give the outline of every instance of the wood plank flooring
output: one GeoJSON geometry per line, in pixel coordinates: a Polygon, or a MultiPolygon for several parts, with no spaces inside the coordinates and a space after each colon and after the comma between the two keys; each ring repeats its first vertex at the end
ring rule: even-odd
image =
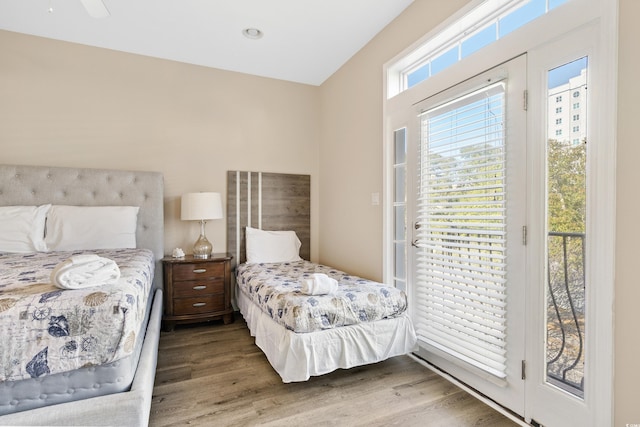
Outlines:
{"type": "Polygon", "coordinates": [[[372,365],[337,371],[302,383],[283,384],[255,343],[241,317],[236,312],[236,321],[228,325],[216,322],[192,326],[183,326],[161,334],[157,371],[151,409],[150,426],[323,426],[483,426],[499,427],[517,425],[510,420],[408,357],[402,356],[372,365]]]}

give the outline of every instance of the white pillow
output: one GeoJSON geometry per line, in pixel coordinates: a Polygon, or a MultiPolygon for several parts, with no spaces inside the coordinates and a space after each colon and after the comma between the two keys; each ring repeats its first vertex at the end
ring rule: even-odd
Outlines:
{"type": "Polygon", "coordinates": [[[250,264],[255,263],[265,263],[288,262],[297,261],[301,260],[299,253],[301,243],[294,231],[268,231],[246,227],[246,262],[250,264]]]}
{"type": "Polygon", "coordinates": [[[52,205],[49,204],[38,206],[8,206],[0,207],[0,252],[27,253],[46,250],[46,246],[44,240],[45,222],[47,213],[52,205]]]}
{"type": "Polygon", "coordinates": [[[136,248],[136,229],[139,207],[135,206],[75,206],[53,205],[47,217],[45,242],[48,250],[57,251],[129,248],[136,248]]]}

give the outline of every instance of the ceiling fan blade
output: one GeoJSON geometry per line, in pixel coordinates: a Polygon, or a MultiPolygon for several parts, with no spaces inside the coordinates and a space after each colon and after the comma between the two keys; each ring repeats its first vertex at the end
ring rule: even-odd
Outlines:
{"type": "Polygon", "coordinates": [[[89,15],[94,18],[105,18],[110,16],[110,14],[102,0],[81,0],[81,1],[89,15]]]}

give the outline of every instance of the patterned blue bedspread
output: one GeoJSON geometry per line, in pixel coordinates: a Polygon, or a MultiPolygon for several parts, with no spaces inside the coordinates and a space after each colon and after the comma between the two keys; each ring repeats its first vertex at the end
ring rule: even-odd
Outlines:
{"type": "Polygon", "coordinates": [[[89,252],[57,252],[25,254],[0,254],[0,382],[17,380],[70,371],[78,368],[109,363],[125,357],[133,352],[139,330],[144,321],[147,302],[150,295],[154,271],[154,257],[151,251],[143,249],[94,250],[90,252],[114,260],[120,268],[121,278],[117,284],[99,286],[78,290],[62,290],[50,283],[50,274],[56,265],[73,255],[89,252]]]}
{"type": "Polygon", "coordinates": [[[407,299],[405,293],[393,287],[354,276],[326,266],[305,261],[286,263],[256,264],[240,264],[236,271],[238,287],[247,296],[275,321],[292,331],[303,333],[395,317],[404,312],[407,307],[407,299]],[[323,273],[337,280],[340,288],[335,294],[321,295],[308,295],[301,293],[301,281],[310,277],[314,273],[323,273]]]}

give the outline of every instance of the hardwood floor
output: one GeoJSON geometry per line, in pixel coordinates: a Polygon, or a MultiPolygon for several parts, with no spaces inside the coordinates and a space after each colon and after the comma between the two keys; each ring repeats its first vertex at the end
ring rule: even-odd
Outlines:
{"type": "Polygon", "coordinates": [[[407,356],[396,357],[377,364],[337,371],[302,383],[284,384],[254,342],[241,316],[236,313],[236,321],[228,325],[217,322],[192,326],[177,327],[173,332],[163,332],[161,336],[156,377],[151,409],[150,426],[174,426],[179,425],[202,426],[394,426],[515,426],[513,422],[407,356]]]}

